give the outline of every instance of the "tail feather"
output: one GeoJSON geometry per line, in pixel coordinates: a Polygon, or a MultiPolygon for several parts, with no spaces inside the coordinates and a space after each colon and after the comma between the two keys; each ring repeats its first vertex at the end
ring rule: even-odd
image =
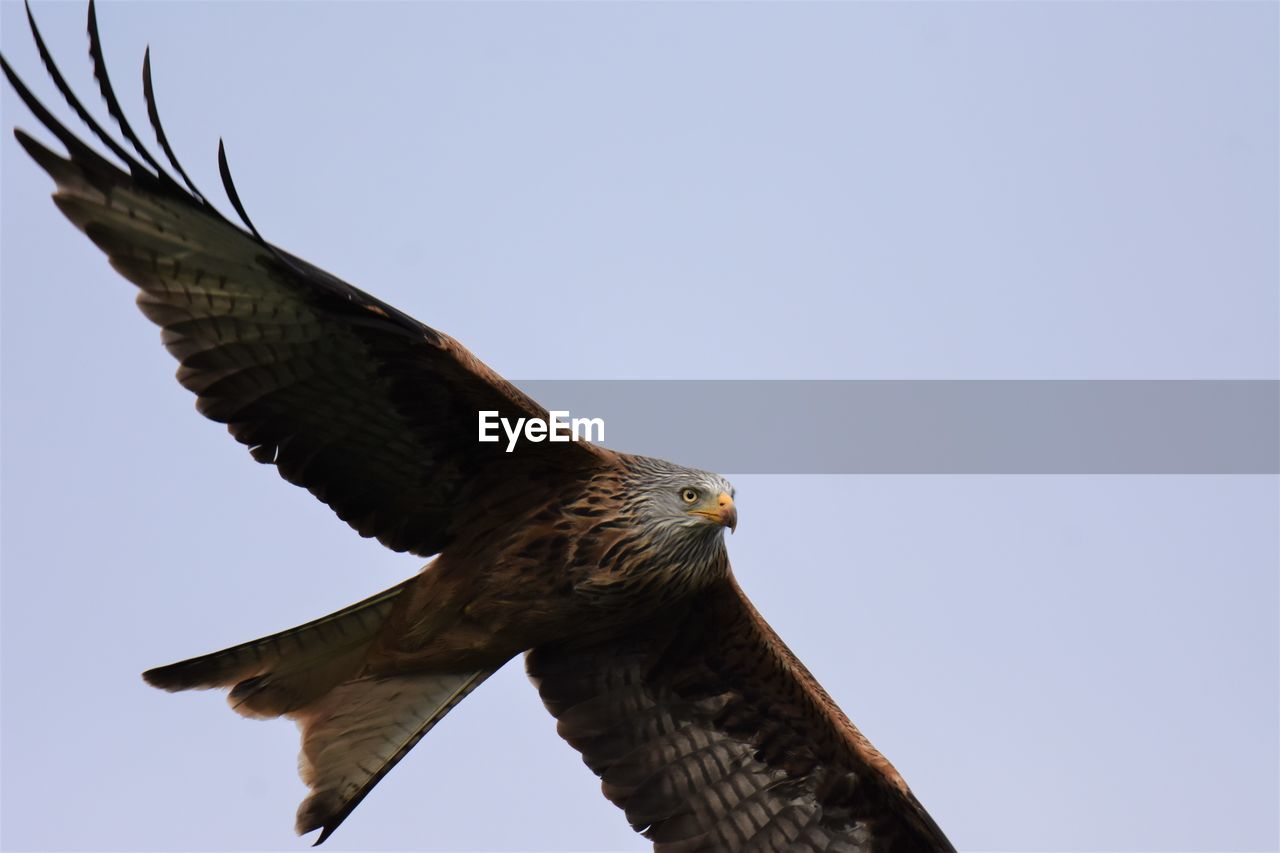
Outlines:
{"type": "Polygon", "coordinates": [[[436,673],[363,678],[344,683],[313,708],[298,717],[304,740],[299,761],[300,775],[313,791],[298,809],[296,828],[299,835],[321,829],[316,845],[327,839],[357,806],[375,785],[454,707],[495,670],[460,673],[436,673]]]}
{"type": "Polygon", "coordinates": [[[296,829],[300,835],[320,828],[319,844],[327,838],[378,783],[440,719],[497,669],[462,672],[404,672],[377,674],[368,667],[367,651],[390,614],[396,599],[410,580],[345,609],[293,629],[216,652],[147,671],[143,677],[154,686],[171,691],[220,687],[231,689],[227,700],[239,714],[260,718],[286,716],[297,720],[303,738],[298,771],[311,792],[298,809],[296,829]]]}
{"type": "MultiPolygon", "coordinates": [[[[259,716],[243,703],[252,696],[265,693],[270,684],[283,691],[285,676],[307,670],[331,670],[361,654],[386,619],[395,599],[409,582],[405,582],[332,614],[291,629],[246,643],[144,672],[142,677],[151,685],[168,691],[232,687],[230,700],[236,709],[254,716],[259,716]]],[[[279,711],[269,716],[278,716],[288,711],[279,711]]],[[[330,687],[342,679],[328,681],[330,687]]]]}
{"type": "Polygon", "coordinates": [[[282,716],[297,717],[309,706],[347,680],[356,677],[365,663],[366,644],[362,643],[346,651],[333,651],[327,656],[290,667],[278,666],[270,671],[238,682],[228,695],[228,702],[237,713],[255,719],[269,719],[282,716]]]}

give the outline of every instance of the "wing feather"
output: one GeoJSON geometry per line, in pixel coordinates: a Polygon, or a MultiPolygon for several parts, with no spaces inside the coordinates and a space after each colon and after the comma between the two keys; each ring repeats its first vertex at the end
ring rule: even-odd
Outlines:
{"type": "Polygon", "coordinates": [[[586,443],[521,443],[512,454],[499,444],[480,444],[475,435],[477,411],[493,410],[508,418],[548,418],[547,412],[452,339],[299,258],[262,240],[246,214],[219,145],[219,165],[226,191],[249,233],[225,219],[194,189],[168,144],[156,110],[149,57],[144,62],[144,87],[150,120],[165,154],[188,188],[170,178],[137,138],[111,88],[92,6],[88,28],[94,71],[110,114],[143,164],[89,115],[57,68],[28,11],[33,36],[49,74],[78,117],[129,169],[116,167],[68,129],[34,97],[5,61],[3,72],[38,120],[65,145],[67,157],[53,152],[22,131],[15,133],[23,147],[56,181],[55,203],[107,256],[115,270],[139,287],[138,306],[162,331],[162,342],[179,362],[178,381],[196,395],[198,411],[227,427],[258,461],[275,465],[285,479],[309,490],[358,531],[394,549],[429,556],[452,540],[503,523],[498,507],[508,514],[528,511],[567,479],[609,462],[613,455],[586,443]]]}
{"type": "Polygon", "coordinates": [[[564,737],[601,778],[603,792],[660,851],[742,851],[825,850],[864,853],[950,851],[954,849],[889,764],[847,719],[729,579],[702,594],[688,609],[632,630],[626,637],[592,645],[568,644],[536,648],[527,655],[527,668],[564,737]]]}

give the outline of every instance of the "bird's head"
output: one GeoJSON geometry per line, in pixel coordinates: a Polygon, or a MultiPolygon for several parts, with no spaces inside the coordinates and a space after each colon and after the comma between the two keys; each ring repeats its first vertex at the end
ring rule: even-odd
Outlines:
{"type": "Polygon", "coordinates": [[[737,512],[734,500],[734,487],[723,477],[714,473],[674,465],[665,461],[644,459],[638,479],[637,508],[644,522],[660,529],[664,532],[719,539],[724,528],[736,530],[737,512]]]}
{"type": "Polygon", "coordinates": [[[737,518],[733,487],[721,477],[712,474],[696,478],[689,478],[692,482],[680,489],[679,494],[681,506],[686,516],[708,522],[721,528],[727,527],[732,532],[736,530],[737,518]]]}

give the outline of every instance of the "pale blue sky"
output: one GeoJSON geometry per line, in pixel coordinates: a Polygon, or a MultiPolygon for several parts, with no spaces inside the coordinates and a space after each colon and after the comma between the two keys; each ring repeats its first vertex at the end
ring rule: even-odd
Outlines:
{"type": "MultiPolygon", "coordinates": [[[[729,4],[103,4],[98,13],[113,77],[135,126],[145,126],[137,69],[148,41],[165,124],[193,179],[214,194],[216,138],[224,135],[242,198],[267,237],[459,338],[504,375],[519,378],[1278,378],[1277,5],[1188,3],[729,4]]],[[[1277,849],[1280,559],[1277,477],[735,476],[742,522],[729,547],[743,586],[963,850],[1272,850],[1277,849]]],[[[290,828],[300,796],[293,726],[240,720],[213,694],[165,695],[142,684],[142,669],[265,634],[328,612],[410,575],[419,563],[363,540],[197,415],[127,286],[47,200],[50,183],[12,142],[10,127],[36,125],[6,87],[2,160],[3,598],[3,848],[19,850],[303,850],[290,828]]],[[[643,850],[513,665],[468,699],[386,779],[326,846],[334,849],[643,850]]],[[[78,93],[95,103],[78,3],[36,5],[43,31],[78,93]]],[[[59,101],[28,41],[19,2],[0,3],[3,52],[51,107],[59,101]]]]}

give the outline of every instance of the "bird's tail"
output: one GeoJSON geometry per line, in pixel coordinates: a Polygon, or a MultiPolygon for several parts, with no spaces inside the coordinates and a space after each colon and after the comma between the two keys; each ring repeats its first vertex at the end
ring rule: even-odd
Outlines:
{"type": "Polygon", "coordinates": [[[365,656],[407,581],[377,595],[296,628],[196,658],[149,670],[142,675],[149,684],[169,691],[229,687],[228,703],[239,713],[254,718],[290,717],[298,722],[303,738],[298,772],[312,791],[298,809],[296,829],[301,834],[322,828],[317,845],[326,839],[391,768],[446,714],[494,670],[378,675],[364,672],[365,656]]]}

